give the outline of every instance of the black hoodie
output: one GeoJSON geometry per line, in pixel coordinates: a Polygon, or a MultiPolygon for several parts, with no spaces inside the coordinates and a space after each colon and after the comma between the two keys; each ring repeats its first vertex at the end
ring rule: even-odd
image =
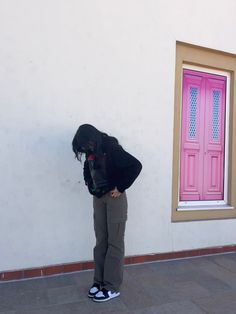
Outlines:
{"type": "Polygon", "coordinates": [[[84,163],[84,178],[85,182],[88,187],[90,193],[98,197],[99,198],[116,187],[119,192],[123,193],[126,189],[130,187],[135,180],[139,174],[142,168],[141,163],[134,157],[123,149],[119,144],[115,142],[110,140],[110,137],[106,136],[108,137],[103,137],[102,144],[102,153],[95,157],[95,169],[97,164],[98,172],[100,168],[105,178],[106,184],[103,188],[94,188],[94,181],[91,175],[91,166],[90,164],[91,154],[89,153],[86,154],[86,159],[84,163]],[[101,165],[105,162],[105,172],[101,165]]]}

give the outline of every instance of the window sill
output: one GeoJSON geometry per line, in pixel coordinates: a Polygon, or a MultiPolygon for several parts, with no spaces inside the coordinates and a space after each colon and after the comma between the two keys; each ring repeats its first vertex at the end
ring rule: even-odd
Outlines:
{"type": "Polygon", "coordinates": [[[172,211],[172,222],[197,221],[203,220],[228,219],[235,219],[236,217],[236,207],[230,204],[206,204],[202,205],[196,204],[198,205],[184,206],[180,206],[180,205],[175,207],[175,210],[172,211]]]}
{"type": "Polygon", "coordinates": [[[209,211],[213,210],[215,211],[220,210],[218,211],[227,210],[234,210],[234,207],[230,205],[194,205],[196,206],[190,205],[192,206],[179,206],[177,209],[177,211],[209,211]]]}

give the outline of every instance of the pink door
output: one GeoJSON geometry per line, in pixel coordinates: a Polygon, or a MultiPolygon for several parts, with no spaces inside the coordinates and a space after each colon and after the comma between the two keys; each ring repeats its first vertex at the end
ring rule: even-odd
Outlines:
{"type": "Polygon", "coordinates": [[[180,184],[180,201],[201,200],[221,200],[225,197],[223,193],[224,187],[224,140],[225,118],[225,99],[226,77],[218,75],[209,74],[201,72],[189,70],[184,70],[183,75],[182,115],[181,145],[180,184]]]}

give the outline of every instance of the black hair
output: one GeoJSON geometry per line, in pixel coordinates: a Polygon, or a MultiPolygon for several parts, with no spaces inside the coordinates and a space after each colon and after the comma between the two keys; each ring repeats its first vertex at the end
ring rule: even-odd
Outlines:
{"type": "Polygon", "coordinates": [[[117,139],[102,132],[93,126],[89,124],[82,124],[78,129],[73,139],[72,144],[72,148],[76,158],[80,161],[81,161],[82,155],[88,153],[89,148],[88,147],[89,144],[93,145],[94,150],[93,151],[94,155],[99,155],[102,151],[102,145],[104,141],[105,140],[111,144],[115,144],[119,145],[119,143],[117,139]]]}

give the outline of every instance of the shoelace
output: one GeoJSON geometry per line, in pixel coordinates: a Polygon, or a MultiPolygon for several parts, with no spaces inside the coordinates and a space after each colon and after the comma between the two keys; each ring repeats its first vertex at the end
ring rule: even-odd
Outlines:
{"type": "Polygon", "coordinates": [[[106,297],[110,296],[108,294],[108,290],[104,288],[101,289],[101,290],[104,296],[106,297]]]}

